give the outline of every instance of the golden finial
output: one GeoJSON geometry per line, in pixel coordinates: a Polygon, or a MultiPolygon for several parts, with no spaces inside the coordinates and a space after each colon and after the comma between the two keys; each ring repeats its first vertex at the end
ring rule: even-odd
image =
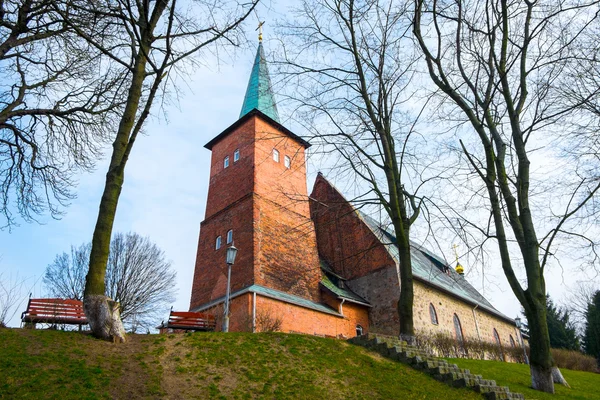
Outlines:
{"type": "Polygon", "coordinates": [[[260,31],[258,36],[259,42],[263,42],[262,41],[263,36],[262,27],[265,23],[265,21],[262,21],[262,23],[259,19],[259,23],[258,26],[256,30],[260,31]]]}
{"type": "Polygon", "coordinates": [[[453,244],[453,247],[455,254],[456,261],[456,265],[455,269],[458,274],[463,275],[464,273],[464,269],[460,263],[459,264],[459,259],[457,249],[458,246],[455,244],[453,244]]]}

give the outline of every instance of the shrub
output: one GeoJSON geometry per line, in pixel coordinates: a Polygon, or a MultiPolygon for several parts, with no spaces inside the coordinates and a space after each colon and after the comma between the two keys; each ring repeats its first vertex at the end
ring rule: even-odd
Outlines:
{"type": "Polygon", "coordinates": [[[552,349],[552,355],[557,367],[566,369],[590,372],[599,373],[596,359],[593,357],[574,350],[556,349],[552,349]]]}
{"type": "Polygon", "coordinates": [[[282,319],[280,316],[276,315],[270,310],[258,310],[256,314],[256,327],[258,332],[276,332],[281,330],[282,323],[282,319]]]}
{"type": "Polygon", "coordinates": [[[432,354],[443,357],[453,358],[487,359],[504,361],[508,359],[516,361],[521,361],[524,359],[521,347],[508,349],[501,347],[496,344],[475,339],[465,339],[460,344],[453,336],[443,333],[428,334],[419,332],[416,336],[417,346],[432,354]]]}

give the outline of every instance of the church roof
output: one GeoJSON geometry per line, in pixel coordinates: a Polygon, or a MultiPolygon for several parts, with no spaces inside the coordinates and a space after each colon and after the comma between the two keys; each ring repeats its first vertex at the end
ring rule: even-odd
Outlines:
{"type": "MultiPolygon", "coordinates": [[[[494,315],[512,323],[513,320],[495,309],[492,304],[471,285],[464,277],[458,273],[440,257],[411,240],[411,251],[413,276],[414,278],[479,307],[494,315]]],[[[390,255],[399,263],[399,253],[395,244],[397,239],[394,234],[390,232],[380,224],[372,218],[358,210],[357,211],[359,216],[386,247],[390,255]]]]}
{"type": "Polygon", "coordinates": [[[345,279],[336,274],[330,269],[325,260],[321,259],[321,268],[323,272],[320,284],[340,299],[363,305],[371,308],[371,304],[345,286],[345,279]]]}
{"type": "Polygon", "coordinates": [[[212,151],[213,146],[241,126],[245,122],[253,116],[255,115],[260,117],[280,131],[295,140],[306,148],[310,148],[311,144],[299,136],[295,134],[288,129],[259,110],[257,109],[253,109],[235,122],[218,135],[205,144],[204,147],[212,151]]]}
{"type": "Polygon", "coordinates": [[[279,123],[279,117],[272,90],[267,64],[264,53],[262,42],[259,42],[258,48],[249,81],[240,115],[240,118],[247,114],[254,109],[257,109],[275,121],[279,123]]]}
{"type": "MultiPolygon", "coordinates": [[[[253,293],[284,302],[294,304],[299,306],[339,317],[344,317],[326,304],[317,303],[302,297],[263,286],[255,284],[253,284],[230,294],[230,298],[234,298],[247,293],[253,293]]],[[[189,311],[198,312],[210,308],[224,301],[226,296],[222,296],[189,311]]]]}

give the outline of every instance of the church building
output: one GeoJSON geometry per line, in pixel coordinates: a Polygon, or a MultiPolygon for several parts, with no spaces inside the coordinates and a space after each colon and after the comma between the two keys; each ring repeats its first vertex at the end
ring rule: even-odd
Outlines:
{"type": "MultiPolygon", "coordinates": [[[[230,331],[261,331],[275,329],[282,331],[346,338],[370,332],[397,335],[399,323],[396,308],[400,288],[397,252],[394,235],[355,207],[320,173],[317,177],[309,197],[307,188],[306,153],[310,144],[281,124],[271,86],[262,43],[260,41],[239,119],[207,143],[205,147],[212,152],[209,187],[205,217],[201,224],[191,298],[190,311],[212,312],[218,318],[222,315],[227,285],[226,249],[233,244],[239,251],[231,270],[230,331]]],[[[412,254],[414,281],[414,321],[416,331],[427,333],[445,332],[461,340],[465,336],[514,347],[517,333],[513,320],[496,310],[464,277],[441,258],[413,242],[412,254]]]]}

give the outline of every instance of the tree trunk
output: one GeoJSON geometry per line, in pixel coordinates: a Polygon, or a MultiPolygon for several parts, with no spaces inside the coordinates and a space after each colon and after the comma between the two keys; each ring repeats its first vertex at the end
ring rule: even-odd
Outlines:
{"type": "Polygon", "coordinates": [[[552,367],[552,378],[554,383],[562,384],[563,385],[569,388],[571,387],[563,376],[560,370],[557,366],[553,366],[555,367],[552,367]]]}
{"type": "Polygon", "coordinates": [[[549,334],[546,317],[546,295],[541,293],[537,296],[527,295],[529,301],[525,306],[525,312],[528,322],[531,340],[530,343],[530,365],[532,384],[534,389],[549,393],[554,393],[554,387],[552,373],[553,362],[552,360],[549,334]]]}
{"type": "Polygon", "coordinates": [[[131,134],[135,125],[137,112],[142,95],[145,72],[147,47],[140,49],[137,55],[132,73],[132,79],[125,107],[113,145],[113,150],[109,167],[106,177],[105,186],[99,207],[99,211],[93,235],[89,269],[86,278],[86,283],[84,295],[84,310],[94,336],[106,340],[114,340],[117,336],[121,342],[125,340],[118,304],[109,299],[105,295],[105,276],[109,253],[111,236],[119,198],[124,180],[124,171],[128,156],[128,147],[132,145],[131,134]]]}
{"type": "Polygon", "coordinates": [[[399,253],[400,290],[400,294],[397,308],[399,316],[400,330],[400,339],[405,341],[411,345],[415,344],[415,338],[413,316],[413,301],[414,295],[413,288],[412,265],[411,260],[410,243],[408,239],[408,232],[402,232],[402,234],[397,234],[397,245],[399,253]]]}
{"type": "Polygon", "coordinates": [[[114,342],[125,343],[125,333],[120,316],[119,303],[118,303],[103,295],[87,295],[84,299],[84,311],[93,334],[97,337],[114,342]]]}

